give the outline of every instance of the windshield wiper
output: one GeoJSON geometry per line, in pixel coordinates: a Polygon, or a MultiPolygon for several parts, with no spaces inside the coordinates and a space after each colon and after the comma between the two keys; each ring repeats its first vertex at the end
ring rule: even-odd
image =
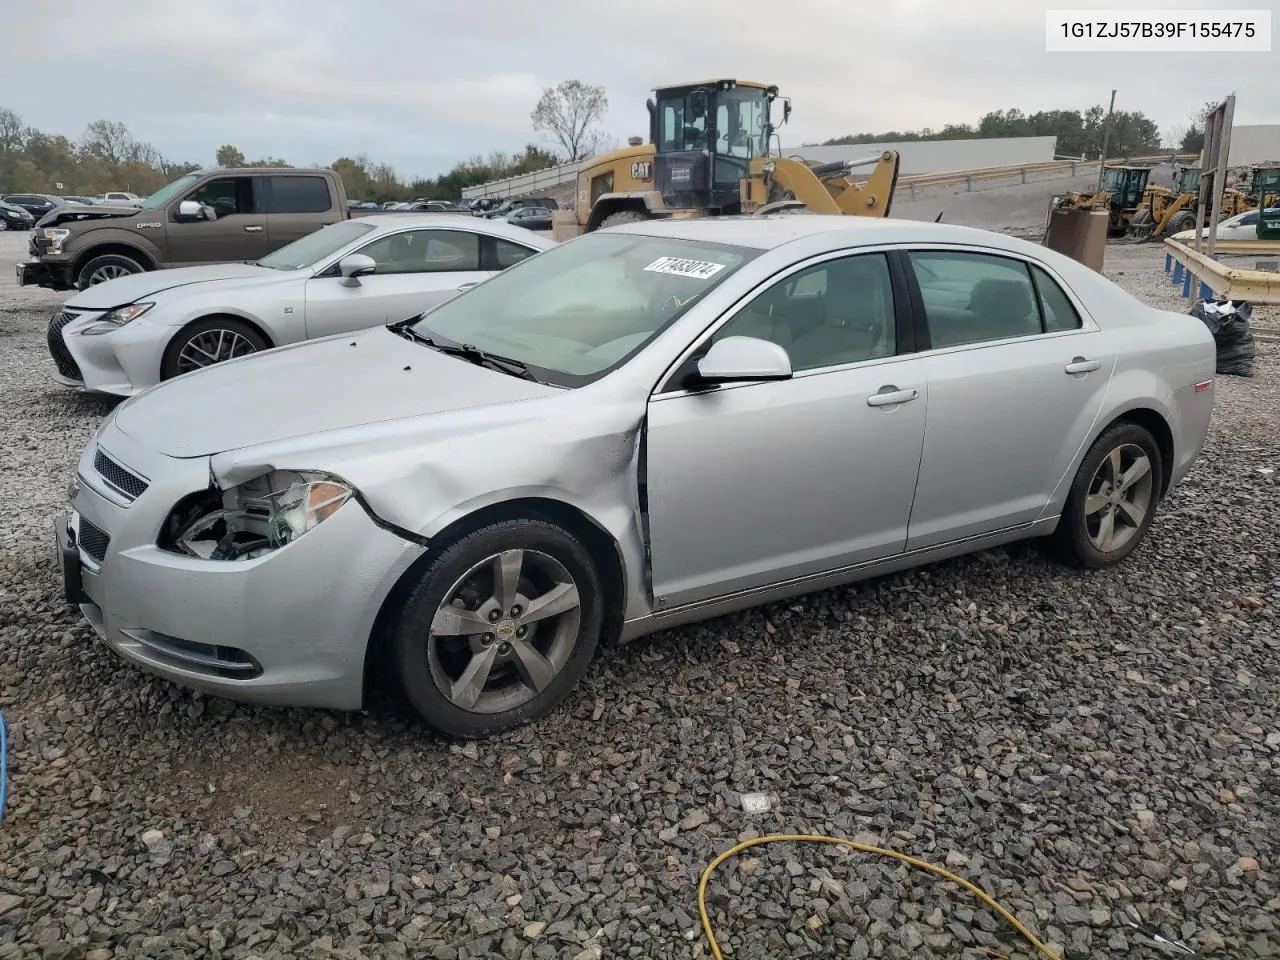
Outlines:
{"type": "Polygon", "coordinates": [[[394,331],[424,345],[451,356],[456,356],[482,366],[535,382],[540,382],[528,369],[526,365],[513,359],[485,352],[470,344],[442,344],[429,337],[414,330],[412,326],[394,324],[390,325],[394,331]]]}

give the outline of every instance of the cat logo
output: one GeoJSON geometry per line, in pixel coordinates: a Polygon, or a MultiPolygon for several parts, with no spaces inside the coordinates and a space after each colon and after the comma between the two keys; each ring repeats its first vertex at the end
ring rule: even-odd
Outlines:
{"type": "Polygon", "coordinates": [[[635,161],[631,167],[631,178],[634,180],[647,181],[652,179],[651,161],[635,161]]]}

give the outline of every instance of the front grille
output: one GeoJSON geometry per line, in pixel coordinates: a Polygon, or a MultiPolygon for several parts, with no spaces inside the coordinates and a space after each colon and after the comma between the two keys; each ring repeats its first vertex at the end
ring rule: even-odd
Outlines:
{"type": "Polygon", "coordinates": [[[148,481],[129,470],[99,449],[95,453],[94,468],[111,488],[131,501],[136,500],[149,486],[148,481]]]}
{"type": "Polygon", "coordinates": [[[100,564],[104,561],[110,539],[107,533],[82,516],[79,522],[79,527],[77,541],[79,546],[94,560],[100,564]]]}
{"type": "Polygon", "coordinates": [[[56,315],[50,322],[47,332],[47,346],[60,374],[65,377],[81,381],[83,377],[78,365],[66,347],[63,329],[80,315],[79,314],[64,310],[56,315]]]}

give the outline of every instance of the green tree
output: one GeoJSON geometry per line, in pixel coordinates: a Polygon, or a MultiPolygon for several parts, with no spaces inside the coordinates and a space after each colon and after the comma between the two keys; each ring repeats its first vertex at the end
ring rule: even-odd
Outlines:
{"type": "Polygon", "coordinates": [[[564,151],[568,162],[584,159],[592,154],[602,135],[595,125],[604,119],[609,104],[604,87],[590,85],[577,80],[567,80],[555,87],[545,88],[531,115],[534,130],[549,132],[564,151]]]}
{"type": "Polygon", "coordinates": [[[217,166],[223,168],[232,168],[244,166],[245,159],[244,154],[232,144],[223,144],[216,152],[215,157],[217,166]]]}

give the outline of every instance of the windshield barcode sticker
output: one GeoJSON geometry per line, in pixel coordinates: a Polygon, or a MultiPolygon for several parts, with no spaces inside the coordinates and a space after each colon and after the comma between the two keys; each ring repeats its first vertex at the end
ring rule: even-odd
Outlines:
{"type": "Polygon", "coordinates": [[[716,273],[724,268],[725,264],[674,257],[661,257],[644,268],[647,271],[704,279],[708,279],[716,273]]]}

